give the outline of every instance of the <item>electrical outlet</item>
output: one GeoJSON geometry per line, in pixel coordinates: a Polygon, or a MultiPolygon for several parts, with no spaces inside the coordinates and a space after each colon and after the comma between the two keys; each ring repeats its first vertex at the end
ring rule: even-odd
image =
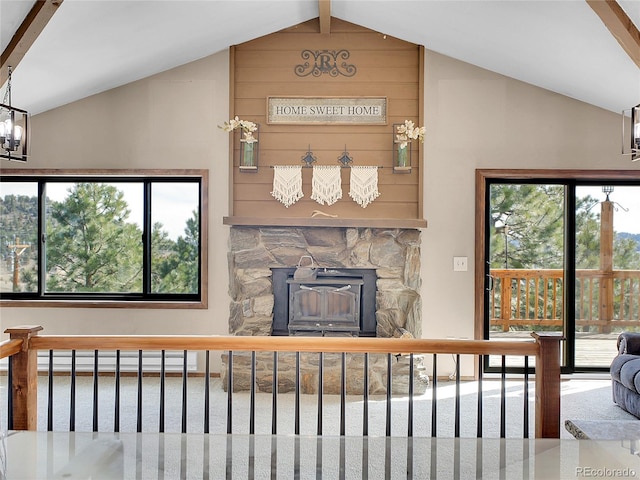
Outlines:
{"type": "Polygon", "coordinates": [[[468,262],[467,257],[453,257],[453,270],[456,271],[467,271],[468,269],[468,262]]]}

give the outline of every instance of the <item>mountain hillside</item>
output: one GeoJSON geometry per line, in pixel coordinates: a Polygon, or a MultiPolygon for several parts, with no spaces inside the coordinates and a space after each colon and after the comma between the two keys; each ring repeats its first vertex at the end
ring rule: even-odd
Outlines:
{"type": "Polygon", "coordinates": [[[619,232],[615,234],[620,238],[626,239],[627,238],[633,239],[636,243],[637,246],[636,251],[640,252],[640,234],[636,234],[625,232],[619,232]]]}

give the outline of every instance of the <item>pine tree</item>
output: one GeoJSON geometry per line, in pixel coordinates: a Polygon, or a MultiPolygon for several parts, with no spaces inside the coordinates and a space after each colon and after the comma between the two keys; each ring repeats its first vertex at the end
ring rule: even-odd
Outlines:
{"type": "Polygon", "coordinates": [[[80,292],[95,293],[142,292],[142,233],[137,225],[127,221],[130,212],[123,193],[113,186],[99,183],[77,183],[70,188],[68,196],[61,202],[52,202],[46,226],[46,248],[47,292],[80,292]]]}
{"type": "MultiPolygon", "coordinates": [[[[564,204],[565,198],[564,187],[560,185],[516,184],[500,184],[491,186],[491,211],[490,262],[491,268],[559,269],[564,267],[564,240],[565,220],[564,204]]],[[[576,269],[598,269],[600,250],[600,220],[598,200],[590,196],[576,198],[576,243],[575,247],[576,269]]],[[[631,235],[614,235],[614,268],[622,270],[633,270],[640,269],[640,246],[631,235]]]]}
{"type": "MultiPolygon", "coordinates": [[[[185,236],[180,236],[170,250],[163,255],[154,254],[153,278],[152,291],[162,293],[198,293],[199,267],[199,217],[198,212],[194,211],[191,218],[186,221],[185,236]]],[[[154,236],[154,251],[158,252],[162,245],[167,246],[166,238],[156,240],[154,236]]]]}

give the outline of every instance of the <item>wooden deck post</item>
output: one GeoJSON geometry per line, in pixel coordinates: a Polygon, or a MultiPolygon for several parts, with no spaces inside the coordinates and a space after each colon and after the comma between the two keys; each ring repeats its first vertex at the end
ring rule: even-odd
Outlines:
{"type": "Polygon", "coordinates": [[[535,415],[536,419],[535,438],[560,438],[560,342],[565,338],[558,332],[532,332],[531,335],[539,345],[539,351],[536,357],[535,378],[535,415]]]}
{"type": "Polygon", "coordinates": [[[503,332],[509,332],[512,318],[511,304],[512,282],[512,276],[504,276],[501,280],[501,297],[500,312],[503,332]]]}
{"type": "Polygon", "coordinates": [[[599,317],[602,333],[610,333],[611,331],[614,310],[613,277],[613,239],[614,235],[613,226],[613,202],[609,201],[607,195],[607,199],[601,203],[600,232],[600,268],[602,275],[600,282],[600,299],[599,317]]]}
{"type": "Polygon", "coordinates": [[[22,339],[22,350],[10,357],[12,368],[12,380],[11,391],[13,406],[13,429],[18,430],[37,430],[37,350],[30,348],[30,338],[37,335],[43,326],[18,326],[4,330],[9,334],[11,339],[22,339]]]}

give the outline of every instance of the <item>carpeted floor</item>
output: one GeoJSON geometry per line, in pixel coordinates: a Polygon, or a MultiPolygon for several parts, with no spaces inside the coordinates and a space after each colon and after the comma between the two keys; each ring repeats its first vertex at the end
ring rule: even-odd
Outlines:
{"type": "MultiPolygon", "coordinates": [[[[606,378],[583,378],[576,376],[561,382],[561,425],[566,419],[580,420],[636,419],[612,403],[610,380],[606,378]]],[[[455,433],[455,382],[439,381],[437,391],[436,424],[438,437],[453,437],[455,433]]],[[[523,434],[524,388],[521,380],[508,380],[506,387],[506,437],[520,438],[523,434]]],[[[483,398],[483,438],[496,438],[500,436],[500,380],[485,379],[483,398]]],[[[460,382],[460,437],[475,437],[477,433],[477,382],[460,382]]],[[[188,381],[187,412],[186,422],[188,433],[202,433],[204,429],[204,378],[191,376],[188,381]]],[[[159,415],[160,393],[159,379],[155,377],[144,377],[142,392],[142,431],[147,432],[158,431],[160,419],[159,415]]],[[[79,376],[77,380],[76,412],[75,431],[93,431],[93,377],[79,376]]],[[[133,377],[122,377],[121,384],[120,432],[135,432],[137,427],[137,379],[133,377]]],[[[170,377],[166,381],[165,408],[165,432],[181,432],[182,378],[170,377]]],[[[54,376],[53,430],[64,431],[69,430],[70,378],[65,376],[54,376]]],[[[98,431],[114,431],[114,378],[99,376],[98,431]]],[[[222,389],[220,379],[211,378],[210,433],[226,433],[227,394],[222,389]]],[[[432,388],[414,398],[414,436],[431,437],[432,407],[432,388]]],[[[277,434],[294,433],[294,394],[278,394],[276,416],[277,434]]],[[[386,427],[386,396],[370,396],[369,403],[369,436],[384,436],[386,427]]],[[[324,395],[322,425],[324,435],[339,435],[340,401],[339,395],[324,395]]],[[[247,391],[233,394],[233,433],[249,433],[249,395],[247,391]]],[[[393,396],[391,410],[391,432],[393,436],[406,436],[408,425],[408,402],[406,396],[393,396]]],[[[363,401],[362,396],[346,396],[346,435],[362,435],[363,401]]],[[[258,393],[256,397],[256,434],[270,434],[272,426],[272,394],[258,393]]],[[[318,421],[317,408],[318,398],[314,395],[301,395],[301,434],[316,434],[318,421]]],[[[38,415],[38,428],[46,431],[48,418],[48,378],[42,375],[39,379],[38,415]]],[[[534,434],[535,415],[533,381],[529,389],[530,437],[534,434]]],[[[6,402],[6,376],[3,383],[0,379],[1,401],[6,402]]],[[[573,438],[563,427],[560,438],[573,438]]],[[[6,418],[2,417],[2,425],[6,425],[6,418]]]]}
{"type": "MultiPolygon", "coordinates": [[[[507,440],[500,441],[501,384],[499,380],[485,379],[483,383],[483,440],[476,440],[477,406],[477,382],[460,382],[460,439],[455,439],[455,382],[439,382],[437,390],[437,441],[430,440],[432,415],[432,389],[414,399],[414,437],[410,442],[407,436],[408,402],[405,396],[393,396],[391,408],[391,438],[385,438],[387,407],[385,395],[371,397],[369,403],[369,437],[362,437],[363,398],[349,395],[346,402],[346,437],[339,437],[340,397],[326,394],[323,398],[323,446],[314,439],[318,421],[316,396],[301,395],[301,437],[287,435],[294,432],[294,394],[280,394],[277,398],[277,439],[270,437],[272,425],[272,394],[256,394],[256,430],[255,446],[246,435],[226,436],[227,397],[219,379],[211,379],[210,432],[224,435],[195,435],[135,436],[119,435],[119,441],[128,445],[120,462],[124,471],[135,472],[135,478],[337,478],[353,479],[376,478],[497,478],[575,478],[577,469],[586,464],[579,443],[562,427],[561,434],[566,443],[548,445],[543,442],[522,442],[524,388],[521,380],[506,382],[505,396],[507,440]]],[[[612,403],[610,379],[573,377],[562,382],[561,419],[587,420],[636,419],[612,403]]],[[[69,458],[83,458],[85,448],[96,449],[95,434],[84,434],[71,440],[60,437],[45,436],[61,452],[47,456],[47,472],[61,472],[71,464],[69,458]]],[[[75,432],[91,432],[93,428],[93,377],[77,377],[76,415],[75,432]]],[[[142,432],[157,432],[159,428],[159,407],[160,389],[158,377],[145,377],[142,390],[142,432]]],[[[124,376],[121,380],[120,432],[135,432],[137,428],[136,408],[138,400],[137,378],[124,376]]],[[[52,408],[53,431],[69,431],[70,377],[56,376],[53,383],[54,401],[52,408]]],[[[204,412],[203,377],[193,377],[188,380],[187,411],[187,433],[202,433],[204,412]]],[[[170,377],[166,381],[165,432],[181,432],[182,378],[170,377]]],[[[114,431],[114,378],[99,376],[98,431],[114,431]]],[[[249,432],[249,393],[233,394],[233,433],[249,432]]],[[[46,376],[39,376],[39,430],[47,430],[49,384],[46,376]]],[[[608,466],[622,450],[625,461],[632,458],[619,442],[613,442],[617,448],[611,457],[601,455],[596,459],[608,466]]],[[[530,437],[534,436],[534,392],[532,381],[529,393],[530,437]]],[[[0,378],[0,401],[6,402],[6,377],[0,378]]],[[[6,409],[2,409],[2,425],[6,426],[6,409]]],[[[35,478],[51,478],[48,473],[38,474],[35,478]]]]}

